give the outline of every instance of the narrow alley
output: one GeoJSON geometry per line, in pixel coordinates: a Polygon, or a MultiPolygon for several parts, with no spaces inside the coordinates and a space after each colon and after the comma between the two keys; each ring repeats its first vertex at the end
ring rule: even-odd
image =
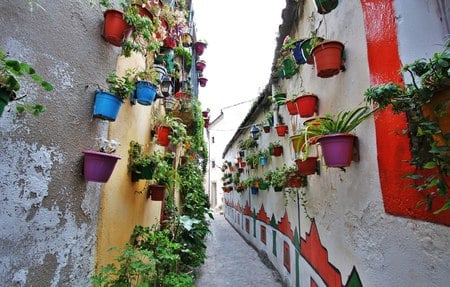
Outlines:
{"type": "Polygon", "coordinates": [[[256,251],[249,245],[245,241],[233,228],[225,219],[223,215],[216,213],[210,227],[211,232],[208,236],[207,241],[207,259],[201,269],[199,277],[196,282],[196,287],[201,287],[246,286],[250,287],[273,286],[273,287],[282,286],[279,274],[264,264],[256,251]]]}

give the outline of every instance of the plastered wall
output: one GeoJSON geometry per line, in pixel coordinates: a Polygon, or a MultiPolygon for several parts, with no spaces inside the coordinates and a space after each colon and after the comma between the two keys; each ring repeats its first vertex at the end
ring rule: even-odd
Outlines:
{"type": "MultiPolygon", "coordinates": [[[[244,193],[231,192],[225,194],[225,217],[245,237],[261,251],[265,253],[290,286],[444,286],[448,284],[449,232],[448,226],[392,215],[384,210],[384,200],[381,189],[378,158],[386,155],[377,153],[380,145],[394,145],[381,141],[375,137],[376,122],[371,118],[359,126],[355,132],[359,139],[360,161],[352,163],[345,171],[321,166],[319,175],[308,176],[308,187],[303,189],[307,204],[294,193],[275,193],[272,188],[252,196],[247,189],[244,193]],[[266,230],[263,237],[261,227],[266,230]],[[315,219],[310,220],[305,214],[315,219]]],[[[367,28],[374,24],[365,22],[363,9],[388,18],[387,7],[395,7],[395,19],[385,19],[385,21],[395,21],[399,35],[399,51],[402,61],[428,56],[441,48],[434,44],[446,33],[439,20],[440,16],[436,1],[341,1],[336,9],[324,17],[315,15],[315,26],[322,20],[318,35],[341,41],[346,46],[346,71],[327,79],[318,78],[312,65],[303,65],[300,73],[288,80],[281,80],[278,87],[290,94],[298,93],[301,86],[319,97],[319,115],[332,114],[363,104],[363,94],[374,78],[368,64],[368,53],[366,37],[367,28]],[[431,19],[423,25],[418,25],[418,19],[431,19]],[[417,33],[422,35],[417,46],[411,44],[417,40],[417,33]]],[[[266,167],[251,171],[244,171],[243,179],[250,173],[262,174],[265,170],[286,164],[292,166],[294,158],[288,136],[280,139],[272,128],[270,135],[262,133],[258,146],[265,149],[272,140],[281,140],[284,146],[283,158],[276,158],[266,167]]],[[[291,31],[291,36],[302,38],[309,35],[312,12],[315,10],[312,1],[300,1],[299,19],[291,31]]],[[[279,109],[289,127],[289,136],[293,134],[293,128],[305,121],[297,116],[291,117],[283,106],[279,109]]],[[[234,162],[238,150],[237,141],[226,153],[225,159],[234,162]]],[[[254,123],[261,123],[264,115],[260,113],[254,123]]],[[[380,30],[372,30],[374,38],[382,34],[380,30]]]]}
{"type": "Polygon", "coordinates": [[[99,8],[89,6],[88,1],[74,1],[64,2],[43,0],[38,3],[46,10],[36,7],[31,13],[28,1],[7,1],[0,2],[0,46],[14,58],[24,61],[32,65],[43,77],[54,85],[54,91],[46,94],[34,84],[24,84],[24,90],[28,95],[27,99],[46,105],[47,111],[37,118],[30,115],[20,117],[15,114],[13,106],[11,112],[5,111],[0,120],[1,133],[0,180],[1,201],[0,206],[0,286],[88,286],[90,274],[94,267],[97,221],[102,184],[84,182],[82,175],[82,150],[95,148],[95,138],[108,135],[108,123],[92,119],[94,92],[97,85],[104,85],[107,73],[115,68],[119,51],[104,42],[101,36],[103,16],[99,8]]]}

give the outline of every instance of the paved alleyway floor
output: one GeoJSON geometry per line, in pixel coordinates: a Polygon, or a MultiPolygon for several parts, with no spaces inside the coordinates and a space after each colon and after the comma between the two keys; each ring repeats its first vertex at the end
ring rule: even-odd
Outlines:
{"type": "Polygon", "coordinates": [[[243,286],[248,287],[273,287],[282,286],[278,273],[265,265],[254,248],[246,243],[246,242],[229,223],[225,220],[223,215],[216,213],[210,226],[211,234],[208,235],[207,242],[207,258],[200,271],[200,275],[196,282],[196,287],[221,287],[228,286],[239,287],[243,286]]]}

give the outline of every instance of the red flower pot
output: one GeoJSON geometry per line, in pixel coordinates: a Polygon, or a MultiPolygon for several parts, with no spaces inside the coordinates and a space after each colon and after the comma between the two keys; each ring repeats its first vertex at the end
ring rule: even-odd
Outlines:
{"type": "Polygon", "coordinates": [[[346,133],[338,133],[334,134],[330,134],[319,137],[318,140],[319,144],[320,144],[325,163],[328,167],[338,167],[338,168],[350,166],[353,155],[353,147],[356,136],[352,134],[346,133]]]}
{"type": "Polygon", "coordinates": [[[277,132],[278,136],[282,137],[285,136],[288,132],[288,126],[286,125],[277,125],[275,128],[277,132]]]}
{"type": "Polygon", "coordinates": [[[271,127],[269,126],[263,126],[263,131],[266,133],[270,133],[271,127]]]}
{"type": "Polygon", "coordinates": [[[151,196],[151,199],[154,201],[163,201],[165,196],[165,185],[149,185],[148,189],[147,198],[151,196]]]}
{"type": "Polygon", "coordinates": [[[190,99],[190,94],[184,92],[178,91],[180,92],[175,93],[175,98],[179,100],[184,99],[190,99]]]}
{"type": "Polygon", "coordinates": [[[287,100],[286,102],[286,106],[289,114],[292,115],[296,115],[298,114],[298,110],[296,105],[295,102],[291,101],[292,100],[287,100]]]}
{"type": "Polygon", "coordinates": [[[326,42],[319,43],[312,51],[317,72],[317,76],[323,78],[328,78],[338,74],[341,68],[342,62],[342,53],[344,48],[343,44],[337,41],[324,41],[326,42]]]}
{"type": "Polygon", "coordinates": [[[89,181],[98,182],[107,182],[111,175],[117,162],[120,158],[120,156],[94,151],[86,150],[81,152],[85,153],[84,154],[84,176],[85,180],[89,181]]]}
{"type": "Polygon", "coordinates": [[[204,68],[206,67],[206,63],[204,61],[200,60],[201,61],[197,61],[196,64],[196,68],[198,72],[203,72],[204,68]]]}
{"type": "Polygon", "coordinates": [[[318,111],[318,97],[315,95],[309,94],[308,94],[297,97],[295,100],[296,109],[298,110],[299,116],[303,118],[308,117],[310,117],[314,115],[314,113],[318,111]]]}
{"type": "Polygon", "coordinates": [[[317,170],[317,157],[309,157],[304,161],[303,161],[300,159],[296,159],[295,162],[297,166],[299,173],[304,176],[309,175],[315,174],[317,170]]]}
{"type": "Polygon", "coordinates": [[[202,77],[198,79],[199,83],[201,87],[205,87],[208,80],[207,78],[202,77]]]}
{"type": "Polygon", "coordinates": [[[293,188],[298,188],[303,186],[303,178],[298,175],[288,175],[288,177],[287,186],[293,188]]]}
{"type": "Polygon", "coordinates": [[[164,146],[168,146],[169,142],[169,135],[171,130],[170,127],[165,126],[161,126],[157,128],[157,143],[160,145],[164,146]]]}
{"type": "Polygon", "coordinates": [[[197,42],[194,44],[194,48],[196,52],[196,54],[200,56],[201,55],[204,53],[204,50],[207,46],[207,44],[203,42],[197,42]]]}
{"type": "Polygon", "coordinates": [[[276,146],[273,148],[273,152],[272,152],[275,157],[277,157],[281,156],[281,155],[283,151],[283,147],[281,146],[276,146]]]}
{"type": "Polygon", "coordinates": [[[116,10],[112,9],[104,11],[104,20],[103,35],[102,35],[107,42],[115,46],[119,47],[123,44],[123,39],[125,38],[127,33],[131,31],[131,27],[127,24],[123,18],[123,12],[116,10]]]}
{"type": "Polygon", "coordinates": [[[202,116],[203,118],[207,118],[209,114],[209,112],[207,111],[202,111],[202,116]]]}
{"type": "Polygon", "coordinates": [[[176,47],[177,43],[176,39],[172,37],[168,37],[164,39],[163,44],[166,47],[172,48],[172,49],[176,47]]]}

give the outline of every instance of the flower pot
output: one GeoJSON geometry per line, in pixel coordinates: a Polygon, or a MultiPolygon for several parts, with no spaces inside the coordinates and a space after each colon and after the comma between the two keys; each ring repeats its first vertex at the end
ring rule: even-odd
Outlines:
{"type": "Polygon", "coordinates": [[[166,77],[167,73],[167,69],[165,66],[157,64],[153,64],[151,68],[151,70],[157,73],[157,75],[155,78],[158,83],[162,83],[163,79],[166,77]]]}
{"type": "Polygon", "coordinates": [[[208,118],[203,118],[204,123],[204,127],[207,128],[209,127],[209,123],[210,119],[208,118]]]}
{"type": "Polygon", "coordinates": [[[288,135],[288,126],[286,125],[277,125],[275,128],[277,132],[277,135],[281,137],[284,137],[287,133],[288,135]]]}
{"type": "Polygon", "coordinates": [[[264,156],[262,156],[258,159],[260,160],[260,164],[261,166],[265,166],[267,163],[267,158],[264,156]]]}
{"type": "Polygon", "coordinates": [[[270,125],[266,125],[268,126],[263,126],[263,131],[266,133],[270,133],[271,127],[270,125]]]}
{"type": "Polygon", "coordinates": [[[107,182],[111,175],[117,162],[121,157],[116,155],[94,151],[86,150],[83,151],[84,157],[84,176],[85,180],[89,181],[98,182],[107,182]]]}
{"type": "Polygon", "coordinates": [[[273,155],[276,157],[277,157],[281,156],[283,151],[283,147],[280,145],[281,146],[277,146],[273,147],[272,154],[273,155]]]}
{"type": "Polygon", "coordinates": [[[317,157],[307,157],[307,159],[306,160],[296,159],[295,162],[296,164],[300,175],[304,176],[309,175],[315,174],[317,171],[317,157]]]}
{"type": "Polygon", "coordinates": [[[176,47],[177,43],[176,39],[173,37],[166,37],[163,42],[164,47],[167,47],[172,49],[176,47]]]}
{"type": "Polygon", "coordinates": [[[289,114],[292,115],[297,115],[298,113],[297,107],[295,103],[296,102],[290,101],[292,100],[287,100],[286,103],[286,107],[288,111],[289,114]]]}
{"type": "Polygon", "coordinates": [[[275,192],[281,192],[283,190],[283,186],[273,186],[275,192]]]}
{"type": "MultiPolygon", "coordinates": [[[[442,91],[436,92],[429,103],[425,105],[421,108],[423,116],[427,119],[438,123],[441,133],[432,135],[434,141],[436,142],[437,146],[447,146],[447,140],[443,137],[450,132],[450,105],[447,104],[450,100],[450,88],[442,91]],[[438,114],[435,113],[435,107],[442,107],[437,109],[438,114]]],[[[450,152],[446,152],[445,155],[450,155],[450,152]]]]}
{"type": "Polygon", "coordinates": [[[335,134],[330,134],[319,137],[318,141],[321,147],[322,152],[325,162],[326,166],[331,167],[338,167],[338,168],[350,166],[353,155],[353,147],[356,136],[352,134],[346,133],[337,133],[335,134]]]}
{"type": "Polygon", "coordinates": [[[341,42],[335,41],[326,41],[317,45],[312,51],[317,72],[317,76],[323,78],[328,78],[338,74],[341,68],[342,62],[342,57],[344,46],[341,42]]]}
{"type": "Polygon", "coordinates": [[[294,152],[297,153],[304,151],[305,138],[304,134],[300,133],[301,134],[294,135],[290,137],[290,138],[294,152]]]}
{"type": "Polygon", "coordinates": [[[154,167],[150,165],[141,165],[135,167],[135,171],[132,172],[132,181],[135,182],[141,179],[143,179],[147,180],[152,179],[153,175],[154,167]]]}
{"type": "Polygon", "coordinates": [[[240,155],[238,156],[242,158],[245,157],[245,150],[241,150],[237,153],[240,155]]]}
{"type": "Polygon", "coordinates": [[[303,186],[303,178],[301,176],[297,175],[289,175],[288,178],[287,182],[287,186],[293,188],[298,188],[303,186]]]}
{"type": "Polygon", "coordinates": [[[180,92],[175,93],[175,98],[179,100],[188,100],[190,99],[190,95],[189,93],[178,91],[180,92]]]}
{"type": "Polygon", "coordinates": [[[197,61],[196,64],[196,68],[198,72],[203,72],[203,71],[206,66],[206,65],[205,61],[199,60],[201,61],[197,61]]]}
{"type": "Polygon", "coordinates": [[[135,98],[136,98],[138,103],[142,105],[151,105],[155,99],[157,87],[153,84],[147,81],[137,81],[135,85],[136,87],[135,94],[135,98]]]}
{"type": "Polygon", "coordinates": [[[147,198],[151,196],[152,201],[163,201],[165,196],[165,185],[149,185],[148,189],[147,198]]]}
{"type": "Polygon", "coordinates": [[[239,164],[239,167],[244,168],[246,167],[246,162],[241,161],[239,164]]]}
{"type": "Polygon", "coordinates": [[[181,40],[183,47],[191,47],[192,45],[192,35],[188,33],[183,33],[181,37],[181,40]]]}
{"type": "Polygon", "coordinates": [[[295,101],[296,108],[298,111],[299,116],[303,118],[310,117],[314,115],[314,113],[318,111],[318,97],[315,95],[309,94],[305,94],[307,95],[303,95],[296,98],[295,101]]]}
{"type": "Polygon", "coordinates": [[[336,8],[338,4],[338,0],[313,0],[316,7],[318,13],[321,14],[326,14],[330,12],[336,8]]]}
{"type": "Polygon", "coordinates": [[[238,173],[242,173],[244,170],[244,168],[240,167],[238,169],[238,173]]]}
{"type": "Polygon", "coordinates": [[[298,68],[294,58],[290,57],[288,58],[283,60],[283,67],[279,74],[280,77],[283,78],[288,79],[290,78],[298,72],[298,68]]]}
{"type": "Polygon", "coordinates": [[[173,111],[177,102],[176,98],[170,96],[165,98],[164,99],[164,106],[166,111],[173,111]]]}
{"type": "Polygon", "coordinates": [[[201,41],[194,43],[194,48],[197,55],[199,55],[199,56],[203,54],[205,49],[207,46],[207,44],[203,42],[199,42],[201,41]]]}
{"type": "Polygon", "coordinates": [[[201,87],[205,87],[208,80],[207,78],[202,77],[198,79],[199,83],[201,87]]]}
{"type": "Polygon", "coordinates": [[[268,182],[265,182],[263,181],[259,183],[259,189],[263,190],[267,190],[269,186],[268,182]]]}
{"type": "Polygon", "coordinates": [[[295,47],[293,50],[293,54],[297,64],[304,64],[306,63],[311,65],[314,63],[314,59],[311,52],[314,47],[318,42],[322,42],[324,39],[319,37],[317,38],[310,38],[302,40],[297,42],[295,47]]]}
{"type": "Polygon", "coordinates": [[[157,128],[157,143],[162,146],[168,146],[169,142],[169,135],[171,130],[170,127],[165,126],[161,126],[157,128]]]}
{"type": "Polygon", "coordinates": [[[127,36],[128,32],[131,32],[131,28],[126,22],[123,18],[123,13],[120,11],[111,9],[113,10],[106,10],[104,13],[104,17],[103,38],[109,43],[113,45],[118,47],[122,46],[123,40],[127,36]]]}
{"type": "Polygon", "coordinates": [[[259,189],[255,187],[251,187],[250,190],[251,190],[251,194],[256,195],[257,195],[259,190],[257,190],[259,189]]]}
{"type": "Polygon", "coordinates": [[[9,93],[6,89],[2,88],[0,88],[0,116],[1,116],[4,110],[5,106],[9,103],[10,99],[9,93]]]}
{"type": "Polygon", "coordinates": [[[122,100],[114,94],[97,90],[95,93],[94,107],[93,112],[93,117],[102,119],[110,121],[115,121],[117,117],[119,111],[122,104],[122,100]]]}

